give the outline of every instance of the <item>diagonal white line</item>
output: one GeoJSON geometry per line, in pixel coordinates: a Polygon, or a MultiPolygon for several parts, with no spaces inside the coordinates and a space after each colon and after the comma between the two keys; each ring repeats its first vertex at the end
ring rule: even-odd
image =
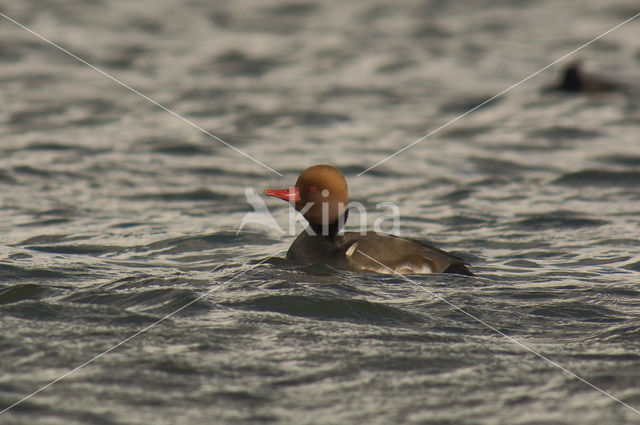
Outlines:
{"type": "Polygon", "coordinates": [[[362,251],[357,249],[356,251],[370,259],[391,272],[417,287],[429,293],[430,295],[447,304],[453,308],[485,326],[511,342],[530,352],[554,366],[565,372],[615,401],[630,409],[640,415],[640,411],[617,398],[579,376],[557,363],[517,340],[484,321],[452,303],[444,298],[403,275],[398,273],[393,269],[383,264],[374,258],[368,255],[362,251]]]}
{"type": "Polygon", "coordinates": [[[35,36],[82,63],[122,86],[158,107],[178,118],[203,133],[207,135],[261,166],[280,176],[284,176],[282,174],[241,150],[199,126],[193,122],[161,104],[97,67],[91,64],[62,47],[6,15],[0,12],[0,16],[6,19],[35,36]]]}
{"type": "Polygon", "coordinates": [[[80,365],[64,374],[30,394],[24,397],[18,401],[0,411],[0,415],[4,413],[21,403],[32,397],[70,375],[82,368],[92,363],[96,360],[112,351],[143,333],[191,305],[215,291],[221,288],[228,283],[258,266],[262,264],[274,256],[283,251],[279,250],[257,263],[242,272],[219,284],[205,293],[160,319],[140,330],[132,335],[80,365]]]}
{"type": "Polygon", "coordinates": [[[640,12],[630,18],[612,28],[587,42],[544,67],[533,73],[516,83],[512,85],[490,98],[481,103],[418,139],[356,175],[360,176],[401,153],[426,139],[454,123],[460,119],[468,115],[523,83],[529,80],[554,65],[586,47],[605,36],[640,16],[640,12]]]}

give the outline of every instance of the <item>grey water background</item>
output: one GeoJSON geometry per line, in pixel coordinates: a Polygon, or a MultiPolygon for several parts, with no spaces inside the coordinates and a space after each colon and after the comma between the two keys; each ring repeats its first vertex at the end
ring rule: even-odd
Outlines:
{"type": "MultiPolygon", "coordinates": [[[[640,103],[634,90],[594,95],[550,94],[539,89],[556,81],[562,65],[555,66],[398,156],[359,177],[360,172],[638,12],[634,1],[358,1],[353,2],[152,0],[99,2],[26,0],[0,3],[1,11],[282,173],[281,178],[2,18],[0,22],[0,404],[1,410],[211,290],[207,296],[0,416],[1,424],[177,424],[232,423],[331,424],[640,424],[640,416],[432,296],[430,290],[639,410],[640,406],[640,190],[640,103]],[[254,224],[235,235],[242,219],[250,210],[243,189],[291,186],[302,169],[316,163],[330,163],[345,171],[353,200],[365,203],[375,219],[379,202],[395,202],[401,209],[401,234],[427,240],[467,258],[477,276],[430,275],[410,276],[417,286],[393,276],[350,273],[288,264],[282,257],[293,238],[254,224]]],[[[635,20],[576,54],[587,70],[632,85],[640,82],[640,22],[635,20]]],[[[285,203],[265,201],[283,228],[289,215],[285,203]]]]}

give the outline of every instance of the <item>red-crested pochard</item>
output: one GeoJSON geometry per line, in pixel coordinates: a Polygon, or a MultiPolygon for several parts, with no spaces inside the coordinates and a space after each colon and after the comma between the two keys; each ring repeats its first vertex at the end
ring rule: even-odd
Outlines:
{"type": "Polygon", "coordinates": [[[565,67],[557,84],[553,86],[544,88],[545,91],[560,91],[574,93],[600,93],[618,91],[624,91],[625,87],[624,85],[616,82],[607,80],[601,77],[584,74],[580,61],[574,61],[565,67]]]}
{"type": "Polygon", "coordinates": [[[294,204],[296,210],[300,211],[309,223],[309,228],[302,231],[289,248],[286,258],[295,261],[313,264],[325,264],[336,268],[359,271],[371,271],[381,273],[452,273],[472,275],[463,259],[413,239],[401,238],[393,235],[370,232],[339,232],[346,221],[348,213],[348,192],[347,183],[342,173],[337,169],[329,165],[316,165],[302,171],[294,187],[277,190],[268,189],[263,192],[267,195],[274,196],[294,204]]]}

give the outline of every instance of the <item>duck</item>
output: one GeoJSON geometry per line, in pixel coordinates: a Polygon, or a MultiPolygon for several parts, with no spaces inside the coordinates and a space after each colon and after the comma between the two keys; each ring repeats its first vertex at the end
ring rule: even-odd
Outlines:
{"type": "Polygon", "coordinates": [[[305,169],[298,177],[295,186],[283,189],[265,189],[264,194],[289,202],[307,221],[309,226],[298,235],[289,248],[286,255],[287,260],[307,264],[322,264],[338,269],[360,272],[369,272],[393,274],[451,273],[472,276],[465,260],[447,252],[416,239],[405,238],[394,235],[368,231],[359,232],[343,231],[349,212],[348,204],[349,200],[347,182],[341,171],[331,165],[319,164],[305,169]]]}
{"type": "Polygon", "coordinates": [[[545,91],[559,91],[573,93],[602,93],[620,91],[625,88],[622,84],[612,81],[607,80],[601,77],[589,75],[583,72],[580,61],[574,61],[565,67],[557,84],[553,86],[545,88],[545,91]]]}

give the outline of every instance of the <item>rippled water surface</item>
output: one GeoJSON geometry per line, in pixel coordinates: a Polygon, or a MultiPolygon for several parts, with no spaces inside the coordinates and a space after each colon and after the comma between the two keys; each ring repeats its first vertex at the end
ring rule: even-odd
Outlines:
{"type": "MultiPolygon", "coordinates": [[[[563,64],[557,64],[365,174],[360,172],[639,12],[634,1],[446,1],[356,2],[155,0],[94,2],[25,0],[0,2],[0,11],[284,175],[277,175],[5,19],[0,17],[0,327],[0,406],[2,410],[142,330],[149,329],[0,415],[1,424],[193,424],[214,423],[343,424],[640,424],[640,364],[640,95],[640,21],[632,21],[574,55],[587,71],[628,85],[616,93],[566,95],[540,90],[558,80],[563,64]],[[347,175],[351,197],[371,210],[370,223],[385,212],[375,205],[392,201],[401,208],[401,234],[430,241],[467,259],[478,276],[421,275],[408,278],[334,271],[324,267],[290,265],[283,257],[293,238],[253,224],[235,233],[250,207],[244,189],[291,186],[302,169],[316,163],[332,163],[347,175]],[[569,371],[629,406],[625,406],[571,375],[569,371]],[[148,326],[189,304],[157,325],[148,326]]],[[[289,218],[286,204],[265,200],[283,228],[289,218]]]]}

